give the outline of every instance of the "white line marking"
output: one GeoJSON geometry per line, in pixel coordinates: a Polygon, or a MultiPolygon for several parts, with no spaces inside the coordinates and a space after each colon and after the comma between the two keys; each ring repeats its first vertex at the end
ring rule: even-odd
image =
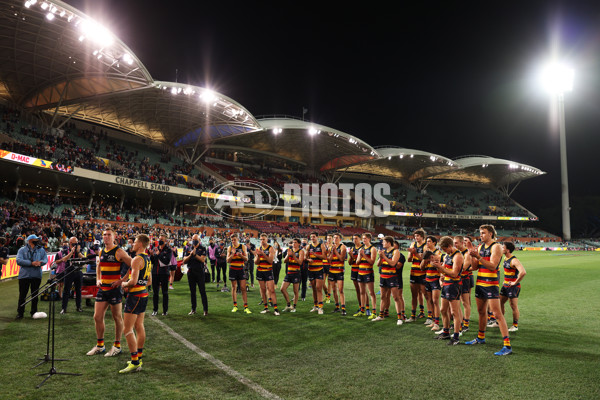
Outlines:
{"type": "Polygon", "coordinates": [[[241,374],[225,364],[221,361],[208,353],[197,347],[197,346],[190,342],[156,317],[151,317],[151,319],[159,325],[172,336],[186,346],[186,347],[205,359],[227,374],[231,376],[243,384],[254,390],[262,396],[268,399],[281,400],[281,398],[265,389],[261,386],[245,377],[241,374]]]}

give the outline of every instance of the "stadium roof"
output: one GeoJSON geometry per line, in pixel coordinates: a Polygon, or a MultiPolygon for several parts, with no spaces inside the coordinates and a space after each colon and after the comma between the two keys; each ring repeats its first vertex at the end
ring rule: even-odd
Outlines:
{"type": "Polygon", "coordinates": [[[310,122],[288,117],[270,117],[257,120],[263,129],[235,137],[217,139],[209,146],[216,148],[234,145],[274,154],[300,162],[313,169],[322,170],[326,164],[340,162],[344,163],[370,160],[378,157],[377,153],[374,148],[365,142],[353,136],[334,129],[310,122]]]}
{"type": "Polygon", "coordinates": [[[76,9],[60,1],[20,0],[0,0],[0,97],[27,110],[45,112],[53,127],[59,127],[71,118],[92,122],[173,146],[193,164],[204,154],[199,146],[226,150],[245,149],[266,157],[272,155],[321,172],[352,172],[383,176],[412,183],[443,179],[502,186],[543,174],[540,170],[526,165],[484,156],[470,156],[454,160],[429,152],[390,146],[375,148],[358,138],[335,129],[290,117],[265,117],[258,120],[242,106],[230,98],[201,87],[178,83],[155,81],[142,63],[126,45],[101,25],[76,9]],[[64,120],[58,123],[55,116],[65,116],[64,120]]]}
{"type": "Polygon", "coordinates": [[[31,111],[44,111],[53,116],[62,115],[103,125],[175,146],[193,142],[200,136],[214,138],[259,129],[255,119],[241,105],[226,97],[203,88],[182,84],[154,81],[142,63],[128,47],[105,28],[78,10],[60,1],[14,0],[0,0],[0,97],[31,111]]]}

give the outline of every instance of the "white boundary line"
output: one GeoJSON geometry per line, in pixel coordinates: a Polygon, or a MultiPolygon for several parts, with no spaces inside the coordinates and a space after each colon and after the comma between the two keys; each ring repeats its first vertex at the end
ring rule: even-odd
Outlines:
{"type": "Polygon", "coordinates": [[[186,339],[156,317],[151,317],[151,319],[159,325],[172,336],[188,348],[200,356],[208,361],[227,374],[231,376],[241,383],[247,386],[258,393],[262,396],[268,399],[281,400],[281,398],[254,382],[248,379],[241,374],[225,364],[221,361],[198,347],[186,339]]]}

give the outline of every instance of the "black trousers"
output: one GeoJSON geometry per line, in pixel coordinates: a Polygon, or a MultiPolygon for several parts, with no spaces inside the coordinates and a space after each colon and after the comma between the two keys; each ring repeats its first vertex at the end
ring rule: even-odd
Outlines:
{"type": "Polygon", "coordinates": [[[64,284],[62,298],[62,309],[66,311],[68,303],[70,296],[70,291],[73,284],[75,288],[76,300],[76,308],[81,308],[81,303],[82,273],[79,269],[72,272],[70,271],[65,271],[64,284]]]}
{"type": "Polygon", "coordinates": [[[215,273],[215,269],[218,268],[217,262],[216,259],[210,259],[211,273],[211,277],[213,282],[215,281],[215,277],[216,277],[215,273]]]}
{"type": "Polygon", "coordinates": [[[191,309],[195,311],[197,306],[196,287],[198,287],[201,297],[204,312],[208,312],[208,303],[205,286],[205,275],[203,267],[194,267],[196,268],[189,269],[187,273],[189,288],[190,288],[191,302],[191,309]]]}
{"type": "Polygon", "coordinates": [[[249,278],[250,278],[251,285],[254,285],[254,262],[249,262],[248,265],[249,278]]]}
{"type": "Polygon", "coordinates": [[[226,269],[227,271],[227,266],[226,262],[217,262],[216,266],[217,270],[217,281],[218,283],[221,279],[220,280],[221,273],[222,271],[223,280],[226,287],[227,285],[227,274],[226,269]]]}
{"type": "Polygon", "coordinates": [[[281,268],[281,262],[279,262],[273,264],[274,283],[276,285],[278,284],[281,268]]]}
{"type": "MultiPolygon", "coordinates": [[[[23,279],[18,279],[19,283],[19,296],[18,307],[17,311],[19,316],[23,316],[25,308],[26,307],[22,306],[30,289],[32,296],[37,296],[37,292],[40,286],[41,282],[41,278],[21,278],[23,279]]],[[[38,299],[37,297],[31,301],[31,315],[37,312],[38,299]]]]}
{"type": "Polygon", "coordinates": [[[170,275],[160,274],[153,274],[152,277],[153,306],[153,311],[158,312],[159,304],[159,287],[162,293],[163,299],[162,303],[163,309],[163,313],[168,312],[169,294],[169,281],[170,275]]]}
{"type": "Polygon", "coordinates": [[[305,263],[300,269],[301,273],[301,298],[306,298],[307,285],[308,277],[308,267],[305,263]]]}

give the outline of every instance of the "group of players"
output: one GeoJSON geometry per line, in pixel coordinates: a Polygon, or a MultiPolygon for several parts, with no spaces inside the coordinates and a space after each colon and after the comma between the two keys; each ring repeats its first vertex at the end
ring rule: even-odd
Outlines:
{"type": "MultiPolygon", "coordinates": [[[[471,290],[474,286],[479,318],[478,336],[465,345],[485,344],[486,327],[499,327],[503,337],[504,347],[495,355],[507,355],[513,353],[508,332],[518,330],[518,299],[521,281],[527,272],[513,253],[516,247],[510,241],[502,244],[496,241],[496,233],[493,225],[481,225],[480,230],[480,244],[477,249],[467,236],[443,237],[439,240],[419,229],[414,232],[414,240],[409,249],[411,301],[411,315],[406,319],[403,292],[402,270],[406,259],[399,249],[399,243],[390,236],[383,237],[381,249],[373,247],[371,233],[353,235],[353,246],[344,245],[340,234],[328,235],[325,243],[321,243],[316,232],[311,233],[309,243],[295,238],[284,255],[286,274],[280,290],[287,304],[283,311],[296,312],[303,267],[307,271],[313,294],[313,308],[309,311],[323,314],[323,298],[333,295],[335,303],[334,313],[347,315],[344,288],[345,260],[349,263],[359,306],[355,318],[366,315],[374,322],[387,319],[393,296],[397,315],[397,324],[410,323],[424,317],[424,299],[429,313],[424,324],[437,334],[436,339],[449,340],[448,345],[459,344],[459,336],[468,331],[471,313],[471,290]],[[378,309],[374,281],[374,267],[379,267],[381,300],[378,309]],[[509,330],[504,317],[504,305],[508,301],[513,311],[513,325],[509,330]],[[500,263],[504,255],[504,282],[500,290],[500,263]],[[293,286],[293,299],[288,295],[288,287],[293,286]],[[474,283],[473,271],[477,271],[477,279],[474,283]],[[417,304],[420,310],[417,316],[417,304]]],[[[227,249],[227,259],[232,287],[233,313],[238,311],[236,286],[239,282],[243,299],[243,311],[249,314],[244,266],[252,256],[257,267],[257,278],[264,307],[261,313],[268,313],[271,304],[275,316],[280,315],[275,288],[272,267],[276,251],[268,242],[268,234],[262,233],[259,248],[251,252],[236,234],[231,235],[231,244],[227,249]]]]}
{"type": "MultiPolygon", "coordinates": [[[[349,247],[344,244],[339,233],[328,235],[325,243],[320,241],[316,232],[311,233],[307,242],[295,238],[284,254],[283,261],[286,265],[286,274],[280,290],[287,304],[283,311],[295,312],[299,297],[299,286],[305,269],[312,288],[313,308],[309,311],[323,314],[324,297],[328,299],[333,295],[335,303],[334,313],[347,314],[344,287],[345,261],[349,263],[359,307],[354,317],[366,316],[374,322],[387,319],[393,296],[397,317],[397,325],[415,322],[424,317],[425,300],[428,312],[425,324],[437,334],[436,339],[447,339],[449,345],[459,344],[459,336],[468,331],[471,312],[470,292],[474,285],[479,322],[477,338],[464,343],[477,346],[486,343],[485,336],[489,321],[500,329],[504,344],[501,350],[493,354],[501,356],[513,353],[508,332],[518,330],[518,299],[521,281],[527,272],[513,253],[516,247],[508,241],[502,244],[496,241],[496,233],[493,225],[481,225],[480,230],[480,245],[476,248],[467,236],[443,237],[439,240],[419,229],[414,232],[414,241],[409,248],[408,260],[399,249],[399,243],[390,236],[383,237],[379,250],[373,245],[371,233],[355,234],[349,247]],[[410,262],[411,315],[407,318],[405,314],[402,272],[406,261],[410,262]],[[508,301],[513,311],[513,325],[509,331],[504,315],[504,306],[508,301]],[[381,298],[378,309],[374,268],[379,268],[381,298]],[[504,282],[500,290],[500,264],[504,255],[504,282]],[[293,298],[287,293],[290,285],[293,289],[293,298]],[[474,283],[473,271],[477,271],[477,279],[474,283]]],[[[97,343],[87,354],[113,356],[121,353],[120,339],[124,333],[132,357],[121,373],[141,370],[145,339],[144,318],[148,297],[148,287],[151,283],[151,263],[147,251],[150,241],[147,235],[139,234],[134,241],[131,255],[115,244],[114,230],[107,228],[103,233],[104,247],[100,253],[97,270],[98,294],[96,298],[94,314],[97,343]],[[108,353],[104,344],[105,316],[109,306],[115,323],[115,341],[108,353]],[[122,263],[129,267],[129,273],[121,276],[122,263]],[[123,291],[128,294],[123,307],[123,291]]],[[[253,257],[263,306],[262,314],[267,314],[271,305],[275,316],[280,316],[274,282],[273,267],[276,251],[269,243],[268,234],[261,233],[259,247],[250,251],[237,234],[232,234],[226,257],[232,289],[233,312],[238,312],[237,285],[243,298],[243,312],[250,314],[247,296],[247,275],[243,266],[253,257]]],[[[206,257],[200,257],[199,262],[205,262],[206,257]]]]}

